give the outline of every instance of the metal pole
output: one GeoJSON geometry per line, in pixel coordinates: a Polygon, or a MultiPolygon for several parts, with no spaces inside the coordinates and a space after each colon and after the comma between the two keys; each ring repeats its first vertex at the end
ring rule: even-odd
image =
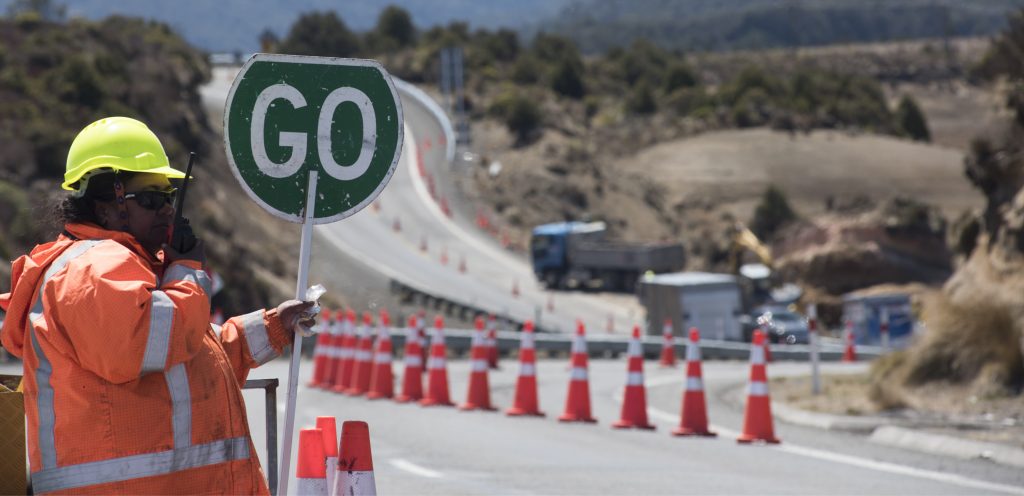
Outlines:
{"type": "MultiPolygon", "coordinates": [[[[290,465],[290,456],[292,445],[299,366],[300,365],[302,340],[301,335],[295,336],[292,348],[292,356],[289,371],[288,394],[285,424],[284,441],[282,447],[280,479],[278,486],[278,496],[284,496],[288,495],[288,485],[290,465]]],[[[311,169],[308,183],[307,198],[301,237],[300,256],[296,289],[296,299],[303,300],[308,283],[308,275],[310,251],[313,223],[313,215],[318,172],[311,169]]]]}
{"type": "Polygon", "coordinates": [[[817,313],[816,304],[813,303],[808,306],[808,334],[810,349],[810,354],[812,373],[812,394],[817,395],[821,393],[821,384],[819,368],[819,347],[817,325],[817,313]]]}
{"type": "Polygon", "coordinates": [[[273,385],[266,388],[266,404],[271,406],[266,410],[266,419],[268,436],[267,443],[268,465],[270,488],[272,496],[277,496],[278,469],[277,465],[278,461],[277,446],[277,421],[276,390],[278,383],[278,379],[273,379],[273,385]]]}
{"type": "Polygon", "coordinates": [[[889,311],[888,308],[883,306],[880,310],[880,335],[881,345],[884,350],[888,351],[890,344],[890,331],[889,327],[890,323],[889,311]]]}

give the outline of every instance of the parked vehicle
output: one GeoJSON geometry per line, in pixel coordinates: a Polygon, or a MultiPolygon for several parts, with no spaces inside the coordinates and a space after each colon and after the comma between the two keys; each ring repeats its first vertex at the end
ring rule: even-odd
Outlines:
{"type": "Polygon", "coordinates": [[[533,229],[530,244],[531,261],[535,275],[547,288],[581,290],[603,290],[627,292],[634,292],[639,278],[642,274],[670,272],[680,270],[684,264],[684,254],[682,244],[675,243],[630,244],[605,240],[606,227],[603,222],[565,222],[538,226],[533,229]]]}
{"type": "Polygon", "coordinates": [[[770,341],[775,343],[796,344],[809,344],[809,328],[806,317],[782,307],[758,307],[751,314],[751,320],[756,323],[763,322],[760,326],[770,341]]]}

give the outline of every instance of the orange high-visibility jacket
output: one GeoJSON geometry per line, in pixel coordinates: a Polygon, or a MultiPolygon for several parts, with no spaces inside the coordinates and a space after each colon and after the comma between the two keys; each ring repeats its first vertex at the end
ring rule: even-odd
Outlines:
{"type": "Polygon", "coordinates": [[[4,347],[23,359],[28,443],[34,493],[97,494],[269,494],[249,433],[241,386],[250,370],[278,356],[291,339],[274,310],[261,310],[228,320],[219,330],[210,324],[209,279],[196,261],[178,261],[163,269],[161,263],[146,252],[129,234],[104,230],[94,225],[69,224],[56,241],[41,245],[12,264],[12,293],[0,295],[0,305],[8,311],[0,336],[4,347]]]}

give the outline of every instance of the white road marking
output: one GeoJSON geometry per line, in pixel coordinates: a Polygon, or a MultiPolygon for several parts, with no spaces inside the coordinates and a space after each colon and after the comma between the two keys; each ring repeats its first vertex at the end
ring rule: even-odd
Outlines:
{"type": "Polygon", "coordinates": [[[442,478],[445,476],[442,473],[422,467],[406,460],[399,458],[389,460],[390,464],[397,468],[422,477],[431,478],[442,478]]]}

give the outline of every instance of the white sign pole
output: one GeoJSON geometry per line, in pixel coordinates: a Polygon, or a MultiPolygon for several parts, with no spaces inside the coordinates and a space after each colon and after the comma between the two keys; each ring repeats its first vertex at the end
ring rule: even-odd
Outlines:
{"type": "MultiPolygon", "coordinates": [[[[292,348],[292,356],[289,371],[288,392],[284,434],[280,462],[279,478],[277,496],[287,496],[291,456],[292,440],[294,425],[298,378],[301,355],[302,337],[301,333],[296,334],[292,348]]],[[[301,235],[300,256],[296,289],[296,299],[304,301],[308,282],[308,274],[313,223],[313,214],[315,203],[318,171],[311,169],[308,184],[306,205],[301,235]]]]}
{"type": "Polygon", "coordinates": [[[818,332],[817,328],[818,324],[818,318],[816,304],[813,303],[808,306],[808,332],[812,373],[812,394],[817,395],[821,393],[821,384],[819,368],[819,347],[818,332]]]}

